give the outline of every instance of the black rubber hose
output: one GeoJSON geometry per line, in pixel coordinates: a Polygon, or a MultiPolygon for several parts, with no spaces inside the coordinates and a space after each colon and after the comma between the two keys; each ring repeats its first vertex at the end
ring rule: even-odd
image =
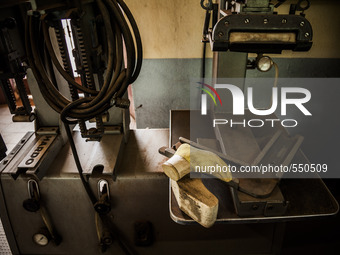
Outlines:
{"type": "Polygon", "coordinates": [[[134,70],[134,72],[131,78],[130,83],[133,83],[137,78],[140,72],[142,64],[143,54],[141,38],[138,27],[134,18],[128,7],[126,5],[124,1],[120,0],[118,0],[119,3],[126,15],[131,25],[135,39],[136,43],[137,51],[137,61],[136,66],[134,70]]]}
{"type": "Polygon", "coordinates": [[[87,194],[91,201],[93,205],[97,202],[97,200],[91,189],[88,182],[85,179],[83,175],[83,171],[80,162],[75,145],[71,131],[69,125],[66,123],[64,123],[65,128],[67,135],[68,136],[70,145],[77,168],[81,181],[87,193],[87,194]]]}
{"type": "MultiPolygon", "coordinates": [[[[132,66],[136,65],[135,64],[135,48],[133,45],[133,38],[128,25],[122,13],[118,4],[114,1],[108,0],[104,0],[110,9],[121,28],[124,39],[126,50],[127,55],[126,60],[127,60],[126,67],[126,80],[125,78],[122,84],[119,88],[115,87],[116,88],[118,93],[120,92],[122,88],[125,89],[124,94],[129,83],[130,79],[133,73],[132,66]]],[[[118,94],[118,97],[122,96],[122,94],[118,94]]]]}
{"type": "Polygon", "coordinates": [[[109,0],[96,0],[97,4],[103,18],[107,40],[107,44],[108,54],[106,76],[101,90],[95,91],[84,87],[76,83],[72,77],[66,72],[60,64],[54,52],[49,35],[48,27],[46,21],[31,16],[28,25],[26,43],[29,61],[32,70],[37,79],[42,94],[49,105],[56,111],[62,115],[62,120],[68,123],[72,123],[77,120],[88,120],[109,109],[115,102],[114,98],[118,98],[124,95],[129,84],[136,80],[141,68],[142,58],[142,46],[139,32],[135,20],[126,5],[122,0],[115,1],[109,0]],[[39,44],[43,39],[50,57],[56,68],[63,77],[76,88],[92,96],[85,99],[80,99],[72,102],[63,96],[58,90],[56,84],[52,83],[44,67],[44,61],[41,54],[39,54],[39,44]],[[123,49],[123,44],[125,44],[127,55],[126,69],[124,68],[123,49]]]}
{"type": "Polygon", "coordinates": [[[32,29],[32,23],[36,21],[34,19],[33,17],[29,17],[26,23],[25,36],[25,43],[27,55],[29,66],[30,66],[38,84],[41,91],[44,97],[47,102],[51,107],[53,109],[58,112],[62,110],[56,103],[47,96],[48,92],[47,92],[42,80],[40,73],[39,73],[35,64],[34,59],[32,52],[32,47],[30,37],[35,36],[34,32],[32,29]]]}

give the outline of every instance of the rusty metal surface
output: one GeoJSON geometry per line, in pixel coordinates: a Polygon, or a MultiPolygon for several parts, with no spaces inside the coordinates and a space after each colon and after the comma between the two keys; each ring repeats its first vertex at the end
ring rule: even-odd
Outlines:
{"type": "MultiPolygon", "coordinates": [[[[267,222],[290,221],[329,216],[336,214],[339,209],[339,205],[321,179],[317,178],[311,179],[281,179],[279,186],[285,199],[289,201],[285,214],[281,216],[271,216],[265,217],[261,216],[243,217],[238,216],[234,207],[232,195],[227,184],[219,180],[210,178],[202,180],[205,185],[219,200],[219,210],[216,223],[248,223],[267,222]]],[[[182,123],[188,123],[187,119],[191,118],[189,111],[180,111],[176,117],[178,111],[172,111],[171,113],[173,120],[182,120],[177,122],[172,122],[170,136],[175,137],[173,134],[190,137],[190,133],[187,133],[188,127],[181,128],[182,123]]],[[[173,220],[179,223],[186,224],[194,224],[196,223],[180,210],[170,187],[170,214],[173,220]]],[[[254,134],[255,137],[265,137],[264,134],[268,137],[259,139],[258,142],[261,149],[270,141],[270,137],[274,136],[276,131],[272,130],[268,133],[258,128],[254,134]]],[[[302,150],[298,150],[292,161],[293,162],[309,162],[301,151],[302,150]]],[[[282,127],[282,131],[286,132],[282,127]]],[[[172,142],[176,140],[174,138],[172,142]]]]}

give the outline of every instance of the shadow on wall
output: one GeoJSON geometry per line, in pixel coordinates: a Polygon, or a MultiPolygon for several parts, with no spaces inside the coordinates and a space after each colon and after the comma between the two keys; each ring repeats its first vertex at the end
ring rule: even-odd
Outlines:
{"type": "MultiPolygon", "coordinates": [[[[137,128],[169,128],[169,111],[175,109],[189,109],[190,105],[190,80],[200,78],[201,63],[201,59],[144,59],[140,76],[132,86],[135,106],[137,128]]],[[[211,77],[211,68],[206,68],[206,77],[211,77]]],[[[208,58],[206,65],[208,67],[212,65],[212,60],[208,58]]]]}

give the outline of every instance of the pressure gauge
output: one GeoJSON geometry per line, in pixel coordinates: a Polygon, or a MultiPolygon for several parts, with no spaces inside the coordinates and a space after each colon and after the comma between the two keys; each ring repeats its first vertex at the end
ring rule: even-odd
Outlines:
{"type": "Polygon", "coordinates": [[[40,231],[40,232],[33,235],[33,242],[38,245],[41,246],[45,246],[49,243],[50,239],[50,235],[49,234],[47,230],[47,232],[45,231],[40,231]]]}
{"type": "Polygon", "coordinates": [[[267,56],[259,56],[257,59],[256,63],[257,65],[257,69],[263,72],[266,72],[270,70],[273,64],[273,62],[271,58],[267,56]]]}

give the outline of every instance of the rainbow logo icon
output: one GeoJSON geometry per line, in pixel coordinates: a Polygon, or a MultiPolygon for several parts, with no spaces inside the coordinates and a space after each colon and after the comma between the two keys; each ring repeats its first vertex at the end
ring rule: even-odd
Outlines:
{"type": "Polygon", "coordinates": [[[211,86],[207,84],[201,82],[197,82],[197,83],[202,85],[205,86],[202,88],[200,87],[196,87],[199,89],[200,89],[206,93],[211,97],[214,102],[214,103],[217,107],[217,103],[215,98],[212,93],[208,90],[209,88],[213,93],[215,94],[219,101],[222,107],[222,102],[220,97],[216,90],[211,86]],[[205,87],[208,88],[208,89],[206,89],[204,88],[205,87]]]}

